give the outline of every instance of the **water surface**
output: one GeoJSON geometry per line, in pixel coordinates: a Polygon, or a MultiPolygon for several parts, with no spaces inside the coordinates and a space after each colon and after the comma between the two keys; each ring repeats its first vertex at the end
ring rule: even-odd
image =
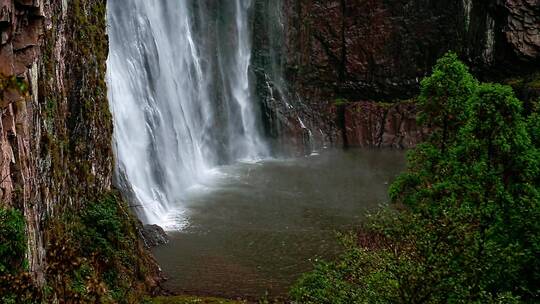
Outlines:
{"type": "Polygon", "coordinates": [[[388,185],[404,167],[404,155],[403,151],[383,150],[350,150],[346,151],[325,151],[320,154],[296,159],[267,161],[256,163],[242,163],[219,168],[210,185],[192,187],[185,199],[176,221],[181,231],[169,232],[170,243],[153,251],[165,274],[169,277],[166,287],[174,292],[233,297],[259,297],[267,292],[272,296],[284,296],[289,286],[304,272],[311,268],[310,259],[317,257],[332,258],[340,251],[335,235],[336,231],[346,231],[360,222],[367,212],[386,202],[388,185]]]}

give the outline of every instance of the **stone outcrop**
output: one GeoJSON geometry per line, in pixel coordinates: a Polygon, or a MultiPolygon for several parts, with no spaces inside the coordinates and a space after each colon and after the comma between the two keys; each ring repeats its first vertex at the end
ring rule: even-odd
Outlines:
{"type": "Polygon", "coordinates": [[[527,61],[538,61],[538,57],[540,56],[540,1],[536,0],[505,0],[505,8],[508,10],[507,29],[504,33],[508,42],[512,47],[517,56],[527,61]]]}
{"type": "Polygon", "coordinates": [[[158,246],[166,244],[169,242],[169,238],[163,228],[157,225],[144,225],[142,231],[142,238],[146,247],[150,249],[158,246]]]}
{"type": "MultiPolygon", "coordinates": [[[[16,208],[24,212],[28,238],[28,255],[29,269],[38,285],[45,284],[45,270],[47,266],[47,226],[53,219],[61,217],[67,209],[77,210],[113,189],[112,122],[106,95],[105,73],[108,48],[106,29],[106,0],[75,0],[71,1],[33,0],[0,0],[0,75],[2,82],[1,90],[0,151],[0,206],[16,208]]],[[[149,255],[149,275],[155,275],[158,269],[149,255]]],[[[149,254],[134,247],[133,254],[144,257],[149,254]]]]}

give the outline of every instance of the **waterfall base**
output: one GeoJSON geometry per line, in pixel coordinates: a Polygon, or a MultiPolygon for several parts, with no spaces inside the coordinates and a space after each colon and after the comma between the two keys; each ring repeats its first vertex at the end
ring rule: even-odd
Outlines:
{"type": "Polygon", "coordinates": [[[302,273],[310,269],[311,265],[310,259],[322,254],[326,258],[334,257],[340,250],[335,233],[336,229],[346,231],[362,220],[363,214],[387,200],[387,186],[404,167],[404,152],[391,150],[354,150],[344,151],[322,150],[319,155],[286,160],[274,160],[220,167],[213,184],[190,189],[183,214],[179,217],[183,223],[187,223],[182,231],[169,231],[170,243],[154,250],[155,257],[169,278],[165,287],[176,293],[258,299],[268,291],[270,296],[277,297],[285,295],[289,286],[302,273]]]}

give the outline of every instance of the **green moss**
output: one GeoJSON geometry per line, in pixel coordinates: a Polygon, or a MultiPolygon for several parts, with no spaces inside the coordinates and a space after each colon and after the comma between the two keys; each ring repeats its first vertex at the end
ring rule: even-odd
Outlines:
{"type": "Polygon", "coordinates": [[[58,205],[63,206],[68,201],[80,201],[87,198],[92,199],[99,195],[99,182],[110,175],[112,170],[112,152],[110,141],[112,134],[112,118],[108,108],[107,91],[105,79],[108,44],[106,32],[106,1],[73,0],[69,5],[68,20],[59,20],[61,6],[53,6],[50,30],[45,33],[42,48],[39,83],[39,100],[42,118],[45,121],[41,147],[42,159],[50,158],[50,166],[45,171],[51,178],[50,195],[59,200],[58,205]],[[65,51],[60,59],[54,50],[61,35],[66,37],[65,51]],[[66,66],[62,74],[64,79],[58,79],[58,67],[62,65],[66,66]],[[62,22],[65,29],[62,33],[58,32],[62,22]],[[98,173],[90,168],[100,167],[98,173]]]}
{"type": "Polygon", "coordinates": [[[85,242],[84,246],[86,249],[102,253],[109,258],[114,252],[114,246],[126,242],[126,240],[123,235],[123,218],[119,215],[118,204],[115,196],[111,195],[106,195],[100,200],[91,204],[83,210],[81,218],[83,228],[77,231],[81,240],[85,242]]]}
{"type": "Polygon", "coordinates": [[[538,74],[536,79],[534,79],[526,84],[527,86],[528,87],[534,89],[540,89],[540,74],[538,74]]]}
{"type": "Polygon", "coordinates": [[[349,103],[350,102],[346,99],[342,98],[338,98],[333,101],[333,105],[337,107],[345,105],[349,103]]]}
{"type": "Polygon", "coordinates": [[[173,297],[159,297],[150,299],[148,303],[155,304],[237,304],[248,303],[243,301],[223,299],[219,298],[207,297],[181,296],[175,296],[173,297]]]}
{"type": "Polygon", "coordinates": [[[81,264],[80,267],[73,272],[73,280],[71,283],[71,289],[76,293],[85,296],[87,295],[86,282],[92,275],[95,271],[86,261],[85,263],[81,264]]]}

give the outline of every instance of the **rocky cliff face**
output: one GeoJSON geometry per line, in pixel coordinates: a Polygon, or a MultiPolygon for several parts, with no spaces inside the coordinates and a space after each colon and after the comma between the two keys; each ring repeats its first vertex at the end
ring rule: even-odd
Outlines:
{"type": "Polygon", "coordinates": [[[476,1],[472,0],[450,1],[417,0],[411,1],[351,0],[329,1],[312,1],[290,0],[288,4],[289,27],[287,32],[289,76],[301,87],[313,92],[312,87],[323,85],[332,93],[354,100],[362,98],[380,99],[387,98],[407,98],[416,93],[419,79],[427,74],[438,57],[448,50],[453,50],[461,54],[464,59],[471,64],[475,71],[486,78],[494,78],[499,75],[491,74],[495,70],[506,74],[521,73],[533,70],[532,63],[539,63],[538,56],[540,49],[540,2],[536,0],[476,1]]]}
{"type": "MultiPolygon", "coordinates": [[[[29,269],[38,285],[43,285],[47,279],[49,241],[55,238],[51,224],[69,212],[81,209],[112,189],[113,156],[111,147],[112,123],[106,96],[105,73],[108,48],[105,16],[106,0],[83,0],[63,1],[41,0],[0,0],[0,73],[3,81],[2,92],[0,131],[0,206],[23,210],[26,221],[29,269]]],[[[134,255],[147,256],[141,247],[132,249],[134,255]]],[[[157,267],[149,261],[149,273],[156,273],[157,267]]]]}
{"type": "MultiPolygon", "coordinates": [[[[336,100],[359,102],[366,100],[390,102],[410,98],[417,94],[420,80],[430,71],[437,58],[449,50],[457,52],[472,68],[474,73],[483,80],[501,81],[505,78],[532,74],[540,65],[540,2],[536,0],[507,0],[487,1],[473,0],[451,1],[418,0],[410,1],[384,0],[339,0],[327,1],[283,0],[284,15],[281,21],[284,25],[281,59],[283,75],[291,84],[290,91],[295,93],[289,99],[301,99],[305,110],[301,110],[305,125],[313,125],[314,130],[321,130],[328,143],[340,143],[349,141],[344,136],[351,132],[342,128],[355,129],[349,122],[342,126],[343,118],[332,117],[331,113],[341,113],[335,108],[336,100]],[[312,121],[309,117],[317,117],[312,121]]],[[[262,43],[267,38],[255,36],[256,40],[262,43]]],[[[349,103],[352,108],[348,112],[354,111],[359,106],[349,103]]],[[[368,121],[353,122],[357,125],[369,124],[368,121]]],[[[285,107],[278,108],[278,112],[285,112],[285,107]]],[[[261,35],[265,36],[268,30],[263,30],[261,35]]]]}

